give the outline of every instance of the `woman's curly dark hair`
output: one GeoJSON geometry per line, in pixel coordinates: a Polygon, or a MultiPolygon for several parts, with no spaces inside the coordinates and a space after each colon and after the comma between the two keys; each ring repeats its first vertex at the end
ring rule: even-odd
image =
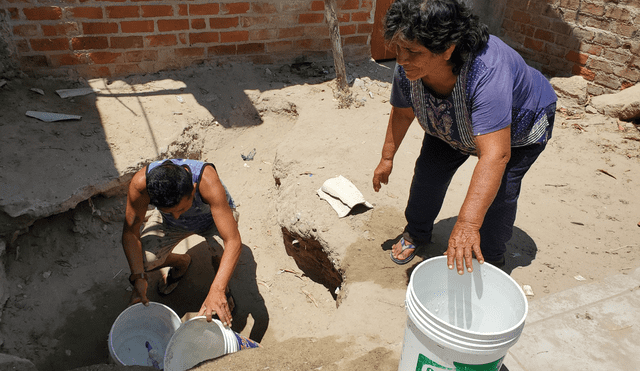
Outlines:
{"type": "Polygon", "coordinates": [[[456,45],[450,60],[453,66],[453,73],[458,74],[466,61],[471,58],[486,46],[489,38],[488,29],[462,0],[396,0],[391,5],[385,16],[384,25],[384,36],[387,42],[392,42],[396,37],[401,37],[408,41],[417,41],[434,54],[440,54],[447,50],[451,45],[456,45]]]}

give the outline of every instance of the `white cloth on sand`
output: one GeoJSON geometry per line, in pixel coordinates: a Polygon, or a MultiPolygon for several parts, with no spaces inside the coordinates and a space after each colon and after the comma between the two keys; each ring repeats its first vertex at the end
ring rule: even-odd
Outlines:
{"type": "Polygon", "coordinates": [[[327,180],[326,180],[321,188],[316,191],[319,197],[327,201],[338,214],[339,217],[344,217],[357,205],[361,204],[369,208],[374,208],[371,204],[365,200],[362,194],[353,183],[341,175],[327,180]]]}

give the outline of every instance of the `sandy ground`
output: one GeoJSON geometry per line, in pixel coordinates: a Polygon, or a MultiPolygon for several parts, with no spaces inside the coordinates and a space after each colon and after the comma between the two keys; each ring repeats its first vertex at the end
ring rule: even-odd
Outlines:
{"type": "MultiPolygon", "coordinates": [[[[213,162],[239,206],[243,253],[230,287],[237,303],[233,330],[260,342],[264,348],[239,352],[199,366],[199,370],[235,369],[256,370],[396,370],[401,354],[405,322],[404,297],[411,270],[424,259],[443,253],[476,161],[469,159],[455,176],[435,229],[434,243],[408,266],[397,266],[389,260],[389,249],[404,227],[403,211],[422,133],[417,123],[412,126],[396,158],[390,183],[375,194],[370,179],[378,162],[389,111],[388,98],[393,64],[369,62],[347,65],[354,100],[348,108],[338,108],[331,66],[304,64],[288,66],[208,66],[112,81],[94,80],[88,82],[101,93],[62,100],[53,91],[83,84],[54,80],[12,80],[0,90],[3,110],[0,114],[3,182],[18,187],[61,185],[74,186],[74,170],[98,179],[101,167],[131,168],[112,172],[111,177],[125,179],[142,164],[165,155],[198,158],[213,162]],[[342,219],[315,192],[325,180],[341,174],[353,182],[375,208],[357,210],[342,219]],[[322,247],[341,275],[338,294],[322,274],[306,271],[286,249],[294,237],[322,247]],[[29,109],[83,115],[83,120],[46,123],[24,116],[29,109]],[[255,157],[250,162],[241,158],[255,149],[255,157]],[[45,96],[28,90],[33,87],[44,89],[45,96]]],[[[513,238],[509,243],[506,270],[521,285],[530,285],[535,299],[614,274],[627,273],[639,266],[640,176],[640,135],[635,125],[560,105],[552,141],[524,181],[513,238]]],[[[0,323],[1,352],[33,361],[38,370],[111,370],[106,338],[113,321],[129,302],[128,268],[119,242],[125,201],[122,193],[115,190],[107,196],[95,195],[87,201],[74,202],[71,210],[39,219],[7,244],[4,256],[7,296],[0,323]]],[[[177,289],[170,296],[159,296],[155,290],[158,274],[152,276],[150,299],[167,304],[181,316],[198,309],[214,276],[207,246],[196,236],[184,242],[195,262],[177,289]]]]}

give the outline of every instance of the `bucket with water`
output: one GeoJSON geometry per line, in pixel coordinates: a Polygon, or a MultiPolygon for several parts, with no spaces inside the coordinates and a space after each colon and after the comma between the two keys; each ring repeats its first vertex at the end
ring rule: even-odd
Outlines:
{"type": "Polygon", "coordinates": [[[236,352],[243,349],[260,347],[258,343],[243,336],[235,332],[229,328],[224,327],[219,320],[213,319],[212,322],[207,322],[205,316],[197,316],[185,322],[175,333],[168,344],[164,358],[165,371],[182,371],[187,370],[195,366],[204,361],[210,360],[227,354],[236,352]]]}
{"type": "Polygon", "coordinates": [[[159,369],[163,369],[163,357],[169,341],[181,324],[181,320],[172,309],[160,303],[150,302],[148,307],[140,303],[127,307],[116,319],[109,333],[108,344],[111,358],[117,365],[130,366],[136,365],[149,366],[159,369]]]}
{"type": "Polygon", "coordinates": [[[508,275],[499,269],[487,263],[481,265],[475,259],[473,263],[474,271],[460,276],[456,270],[448,270],[446,262],[446,255],[429,259],[419,264],[412,272],[406,295],[405,303],[408,316],[405,332],[399,371],[436,371],[445,370],[468,371],[499,371],[509,348],[517,342],[522,331],[528,310],[527,300],[519,285],[508,275]]]}

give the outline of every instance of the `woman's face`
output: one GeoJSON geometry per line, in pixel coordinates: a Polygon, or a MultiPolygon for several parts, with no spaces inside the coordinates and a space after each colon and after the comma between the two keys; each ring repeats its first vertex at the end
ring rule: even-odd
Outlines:
{"type": "Polygon", "coordinates": [[[441,74],[447,70],[451,72],[452,68],[448,61],[453,50],[453,46],[448,50],[441,54],[434,54],[425,47],[416,41],[409,41],[399,37],[396,41],[397,62],[403,67],[409,80],[416,80],[424,78],[429,81],[433,76],[441,74]]]}

